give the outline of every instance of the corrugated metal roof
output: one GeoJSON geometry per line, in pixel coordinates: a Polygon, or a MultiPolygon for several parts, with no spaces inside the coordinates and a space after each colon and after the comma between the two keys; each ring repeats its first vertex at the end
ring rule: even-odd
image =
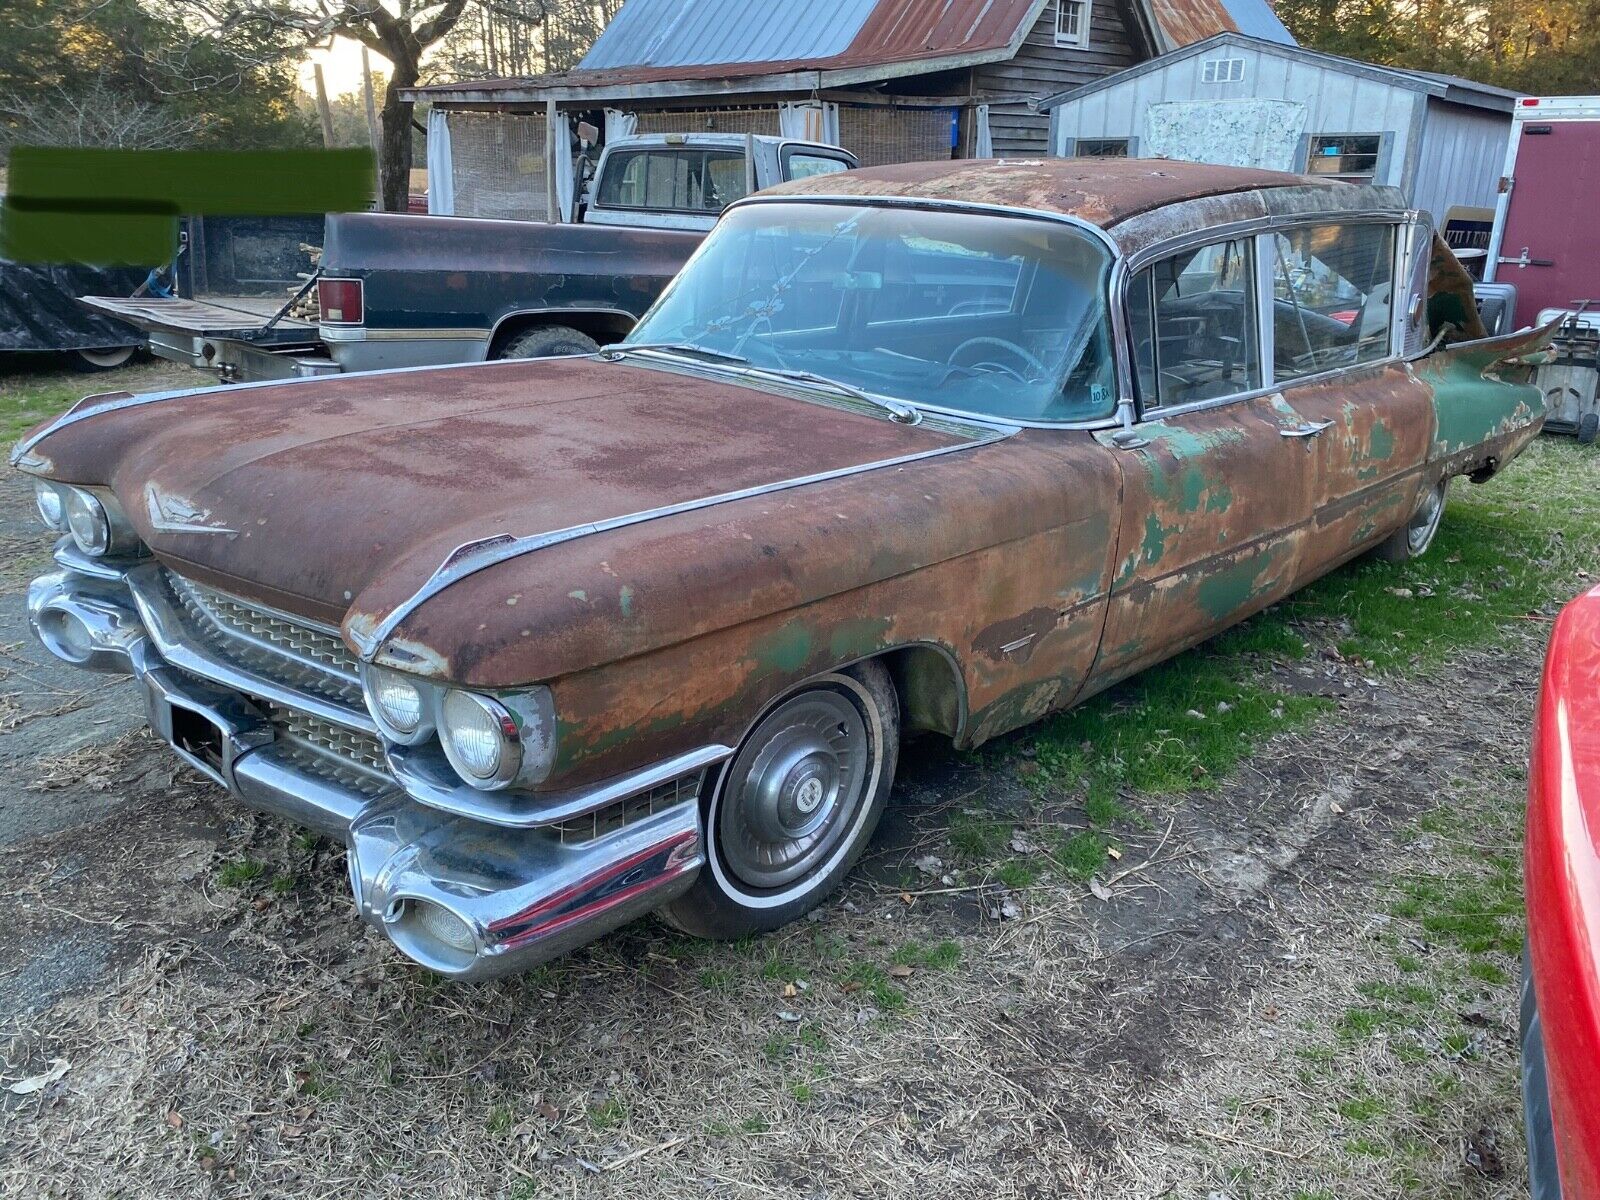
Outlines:
{"type": "Polygon", "coordinates": [[[1267,0],[1145,0],[1162,49],[1169,52],[1191,45],[1221,33],[1236,32],[1268,41],[1294,46],[1297,42],[1277,17],[1267,0]]]}
{"type": "Polygon", "coordinates": [[[1268,0],[1221,0],[1240,32],[1248,36],[1289,45],[1297,45],[1296,40],[1279,19],[1268,0]]]}
{"type": "Polygon", "coordinates": [[[763,63],[829,58],[845,51],[875,10],[878,0],[812,0],[807,4],[790,0],[628,0],[578,66],[583,71],[645,66],[663,68],[728,63],[763,63]]]}
{"type": "Polygon", "coordinates": [[[931,71],[946,59],[1003,59],[1031,28],[1046,0],[770,0],[629,0],[581,63],[563,81],[573,87],[688,80],[709,80],[808,70],[841,71],[891,64],[926,63],[931,71]]]}
{"type": "MultiPolygon", "coordinates": [[[[475,98],[497,92],[530,96],[556,89],[616,89],[656,83],[689,84],[817,71],[871,79],[875,68],[885,68],[883,77],[941,70],[959,64],[1000,61],[1010,57],[1042,13],[1048,0],[628,0],[577,69],[563,75],[438,85],[409,92],[421,96],[471,93],[475,98]]],[[[1145,10],[1164,50],[1186,46],[1225,31],[1261,30],[1256,36],[1293,45],[1293,39],[1272,12],[1267,0],[1132,0],[1145,10]]]]}

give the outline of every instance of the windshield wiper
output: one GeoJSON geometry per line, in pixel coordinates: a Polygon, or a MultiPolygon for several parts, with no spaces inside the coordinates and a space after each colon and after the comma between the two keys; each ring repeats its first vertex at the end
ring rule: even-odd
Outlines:
{"type": "Polygon", "coordinates": [[[615,361],[632,352],[651,351],[697,355],[708,358],[744,365],[748,364],[748,359],[735,353],[718,350],[688,342],[657,342],[653,343],[618,343],[601,349],[597,356],[606,361],[615,361]]]}
{"type": "Polygon", "coordinates": [[[874,395],[852,385],[810,371],[782,368],[748,367],[750,372],[802,383],[807,383],[828,389],[868,404],[887,412],[895,422],[915,426],[923,420],[923,414],[916,407],[908,403],[874,395]]]}

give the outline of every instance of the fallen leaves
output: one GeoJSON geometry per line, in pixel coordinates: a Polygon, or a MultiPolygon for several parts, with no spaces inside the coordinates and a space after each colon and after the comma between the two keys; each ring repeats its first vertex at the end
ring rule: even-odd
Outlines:
{"type": "Polygon", "coordinates": [[[63,1058],[52,1059],[50,1066],[45,1072],[22,1080],[7,1087],[7,1091],[16,1095],[27,1095],[37,1093],[64,1077],[71,1068],[70,1062],[63,1058]]]}

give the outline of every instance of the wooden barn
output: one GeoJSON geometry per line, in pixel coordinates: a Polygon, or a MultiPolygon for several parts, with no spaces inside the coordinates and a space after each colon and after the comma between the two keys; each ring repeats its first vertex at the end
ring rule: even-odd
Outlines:
{"type": "Polygon", "coordinates": [[[1036,156],[1047,153],[1049,118],[1036,107],[1038,98],[1102,78],[1224,31],[1242,31],[1269,42],[1294,43],[1265,0],[810,0],[629,0],[576,69],[562,75],[460,82],[415,89],[413,96],[431,101],[429,160],[435,212],[547,219],[547,171],[555,170],[558,203],[573,186],[555,151],[570,154],[576,122],[586,120],[610,136],[632,132],[749,132],[826,140],[851,150],[866,164],[951,157],[1036,156]],[[471,186],[483,172],[516,172],[492,187],[471,186]]]}

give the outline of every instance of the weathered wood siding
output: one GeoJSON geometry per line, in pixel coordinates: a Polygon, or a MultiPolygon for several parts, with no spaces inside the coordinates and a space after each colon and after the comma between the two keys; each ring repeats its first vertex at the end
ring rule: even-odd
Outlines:
{"type": "MultiPolygon", "coordinates": [[[[1081,49],[1055,45],[1055,0],[1049,1],[1013,60],[974,67],[974,87],[979,96],[1027,96],[1035,99],[1099,79],[1138,63],[1146,57],[1138,34],[1129,28],[1124,16],[1124,0],[1094,0],[1091,9],[1089,46],[1081,49]]],[[[1048,153],[1049,114],[1036,112],[1026,102],[990,104],[990,127],[995,153],[1002,157],[1036,157],[1048,153]]]]}

